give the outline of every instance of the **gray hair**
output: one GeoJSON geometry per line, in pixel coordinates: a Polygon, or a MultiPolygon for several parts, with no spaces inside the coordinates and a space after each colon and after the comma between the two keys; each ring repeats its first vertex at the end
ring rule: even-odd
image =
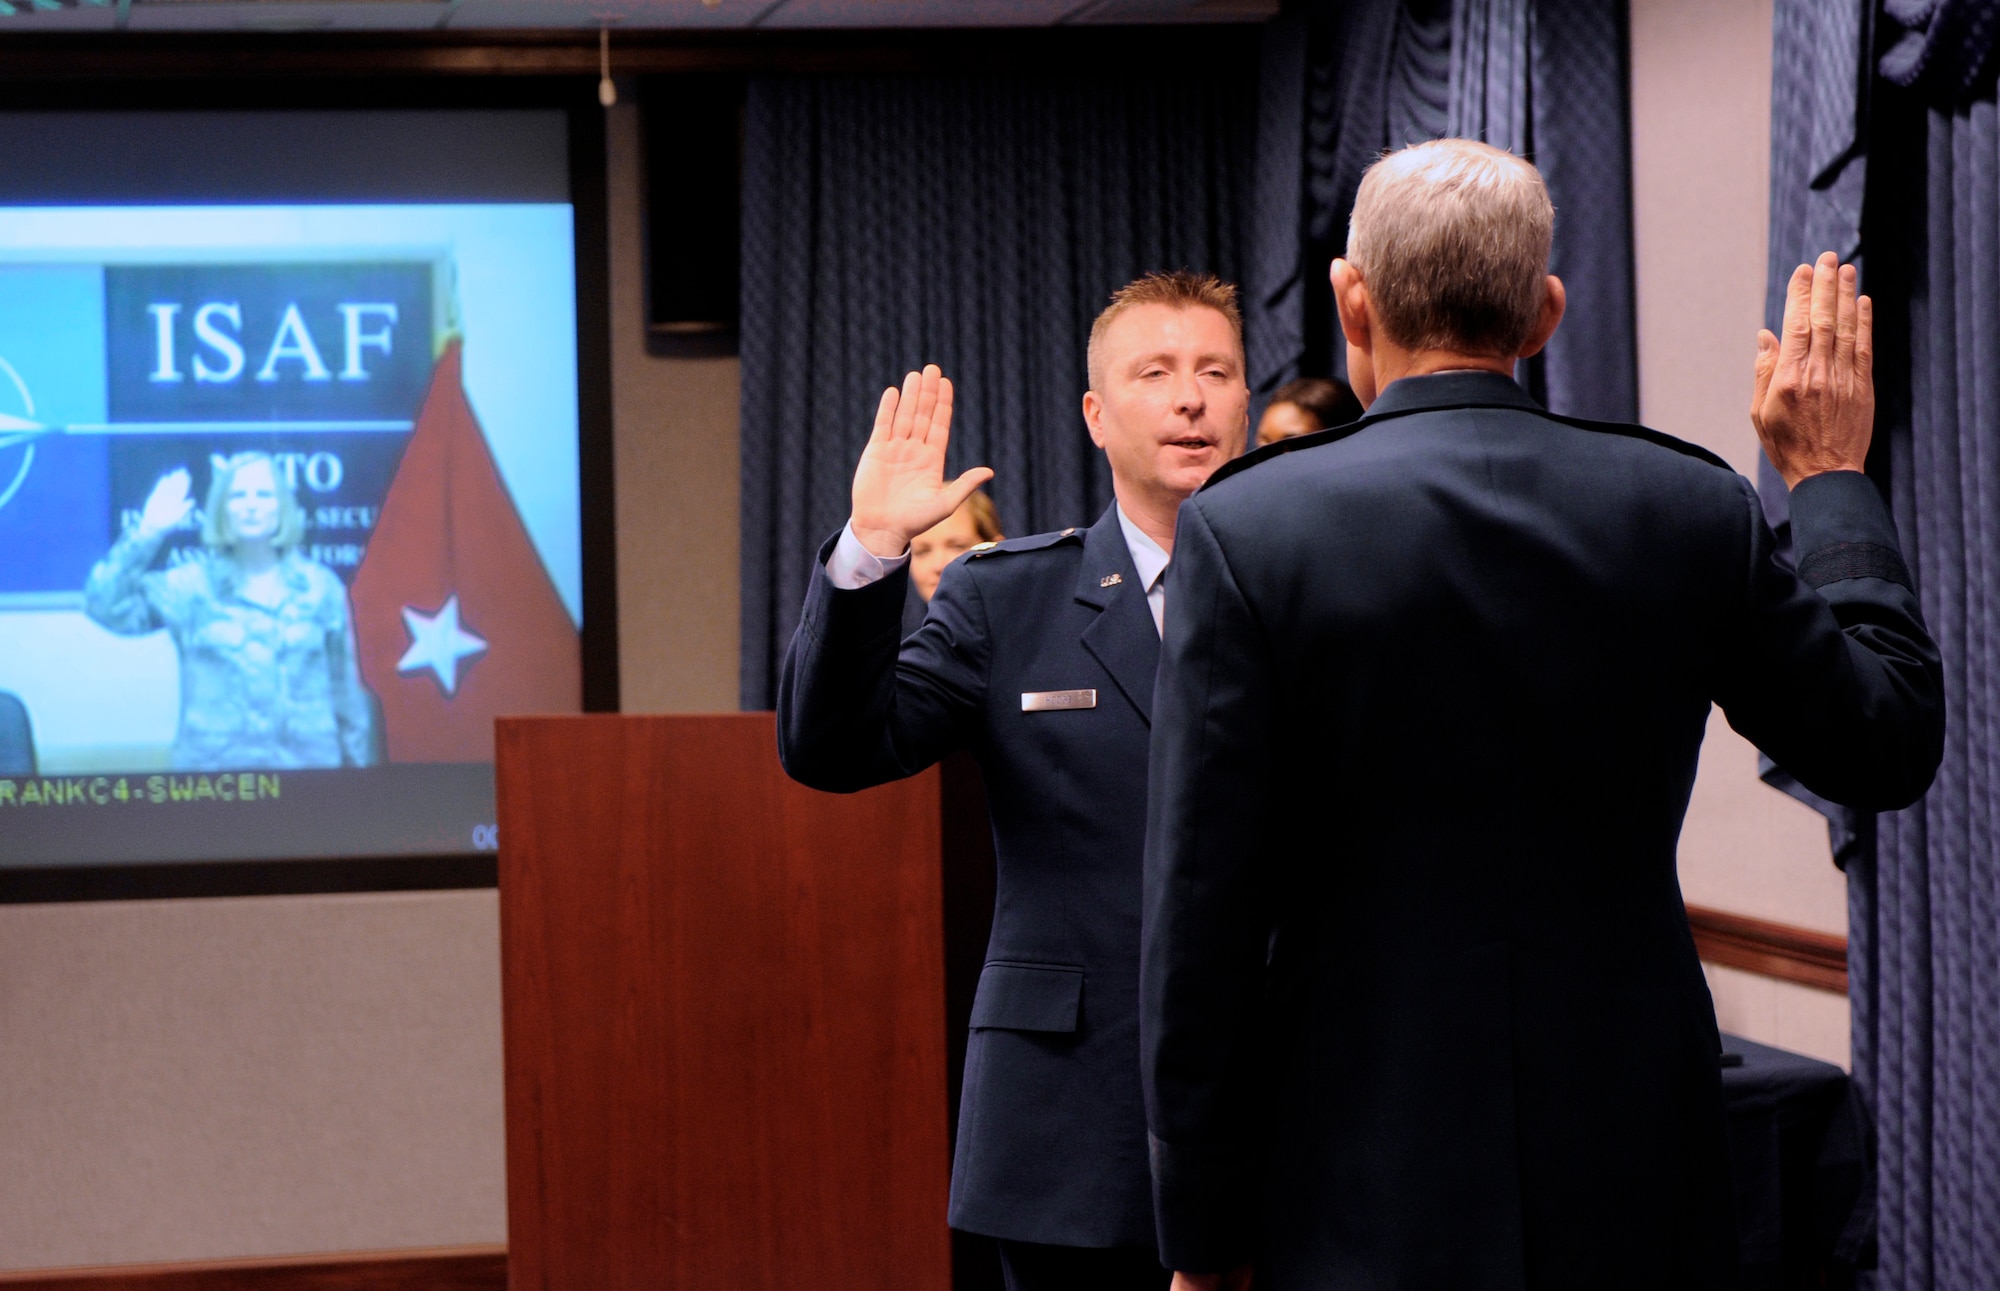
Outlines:
{"type": "Polygon", "coordinates": [[[1346,257],[1360,273],[1387,339],[1408,350],[1443,350],[1479,356],[1512,357],[1524,346],[1541,318],[1554,212],[1541,176],[1531,163],[1482,142],[1442,138],[1386,154],[1364,174],[1350,220],[1346,257]]]}

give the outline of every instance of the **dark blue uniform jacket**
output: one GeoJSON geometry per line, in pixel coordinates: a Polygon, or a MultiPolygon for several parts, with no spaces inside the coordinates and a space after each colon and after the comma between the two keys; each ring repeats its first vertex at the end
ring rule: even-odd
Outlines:
{"type": "Polygon", "coordinates": [[[1233,463],[1181,509],[1155,714],[1141,1031],[1163,1256],[1175,1267],[1210,1271],[1255,1258],[1258,1291],[1341,1288],[1477,1291],[1726,1287],[1735,1265],[1713,1010],[1677,886],[1675,849],[1711,704],[1804,784],[1832,800],[1869,808],[1899,808],[1926,790],[1941,755],[1944,713],[1939,663],[1876,487],[1857,472],[1809,478],[1791,495],[1799,574],[1780,567],[1752,485],[1708,453],[1649,431],[1556,419],[1495,374],[1443,374],[1395,382],[1353,432],[1331,431],[1233,463]]]}
{"type": "Polygon", "coordinates": [[[1160,642],[1114,509],[1091,528],[1013,540],[970,553],[947,568],[920,629],[899,641],[907,570],[859,590],[836,590],[824,573],[825,547],[781,674],[778,707],[780,755],[791,776],[821,790],[852,791],[915,773],[957,749],[970,749],[981,763],[998,855],[996,913],[972,1015],[949,1218],[960,1229],[1019,1240],[1089,1247],[1154,1243],[1138,1065],[1137,974],[1148,724],[1160,642]],[[1023,693],[1094,689],[1096,707],[1025,713],[1023,693]]]}

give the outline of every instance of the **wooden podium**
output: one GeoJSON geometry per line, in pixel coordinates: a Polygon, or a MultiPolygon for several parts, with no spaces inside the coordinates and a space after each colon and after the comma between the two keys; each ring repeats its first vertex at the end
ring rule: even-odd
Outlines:
{"type": "Polygon", "coordinates": [[[684,717],[597,716],[502,719],[497,737],[510,1282],[511,1291],[789,1291],[804,1287],[929,1291],[949,1288],[945,896],[938,772],[855,795],[822,795],[790,782],[777,762],[772,715],[684,717]]]}

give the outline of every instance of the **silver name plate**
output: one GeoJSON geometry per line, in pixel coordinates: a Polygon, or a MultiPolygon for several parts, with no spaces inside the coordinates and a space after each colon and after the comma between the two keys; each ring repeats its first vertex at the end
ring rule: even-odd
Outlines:
{"type": "Polygon", "coordinates": [[[1097,694],[1096,689],[1073,689],[1041,692],[1023,692],[1021,699],[1022,712],[1033,712],[1096,708],[1097,694]]]}

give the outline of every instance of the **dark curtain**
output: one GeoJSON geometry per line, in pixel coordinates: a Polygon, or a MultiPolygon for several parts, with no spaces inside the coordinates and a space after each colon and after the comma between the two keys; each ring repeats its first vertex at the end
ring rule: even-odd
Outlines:
{"type": "Polygon", "coordinates": [[[1210,40],[1198,76],[1160,67],[1089,75],[758,79],[750,85],[745,122],[742,287],[742,704],[770,708],[781,654],[795,626],[817,546],[847,518],[850,480],[882,388],[923,362],[939,362],[958,387],[950,469],[987,464],[998,474],[990,489],[1010,535],[1092,523],[1111,500],[1109,469],[1084,430],[1080,410],[1087,328],[1112,291],[1146,270],[1187,267],[1235,279],[1257,106],[1255,38],[1224,35],[1210,40]]]}
{"type": "Polygon", "coordinates": [[[1385,149],[1444,135],[1480,138],[1534,160],[1546,177],[1558,215],[1551,267],[1569,287],[1569,315],[1545,355],[1524,366],[1522,381],[1557,412],[1629,422],[1637,412],[1631,245],[1626,4],[1616,0],[1319,0],[1290,6],[1266,29],[1256,174],[1258,191],[1245,254],[1252,390],[1262,396],[1296,375],[1343,374],[1345,362],[1326,279],[1328,263],[1344,251],[1347,219],[1363,171],[1385,149]]]}
{"type": "MultiPolygon", "coordinates": [[[[1788,283],[1795,267],[1830,249],[1847,262],[1860,256],[1867,165],[1868,87],[1874,73],[1868,53],[1872,0],[1784,0],[1775,7],[1766,313],[1765,323],[1774,333],[1780,330],[1788,283]]],[[[1828,819],[1831,851],[1837,864],[1846,869],[1854,857],[1874,846],[1875,820],[1871,814],[1850,811],[1812,793],[1761,754],[1760,771],[1766,782],[1817,809],[1828,819]]],[[[1788,490],[1768,460],[1759,458],[1758,487],[1766,515],[1779,537],[1782,557],[1790,561],[1788,490]]],[[[1874,465],[1880,481],[1885,481],[1888,455],[1880,452],[1874,465]]]]}
{"type": "MultiPolygon", "coordinates": [[[[1880,818],[1877,856],[1850,868],[1850,924],[1863,935],[1850,951],[1861,967],[1853,982],[1856,1071],[1873,1094],[1878,1133],[1882,1281],[1890,1287],[1967,1289],[2000,1287],[2000,849],[1996,849],[1995,810],[2000,804],[2000,692],[2000,346],[2000,139],[1991,74],[1976,86],[1968,69],[1990,64],[1994,10],[1984,5],[1986,49],[1926,47],[1929,57],[1911,58],[1907,31],[1889,49],[1882,71],[1906,79],[1925,104],[1915,113],[1900,93],[1883,125],[1908,121],[1907,148],[1877,152],[1917,173],[1882,196],[1883,213],[1910,221],[1895,237],[1909,252],[1906,283],[1907,391],[1891,429],[1893,497],[1930,623],[1944,652],[1950,723],[1946,755],[1937,783],[1920,806],[1880,818]]],[[[1938,42],[1955,37],[1950,5],[1931,16],[1938,42]]]]}
{"type": "Polygon", "coordinates": [[[1878,430],[1869,468],[1889,494],[1927,617],[1944,653],[1949,721],[1946,758],[1931,792],[1915,807],[1869,820],[1834,812],[1834,835],[1849,874],[1853,1067],[1876,1120],[1878,1261],[1872,1284],[1897,1291],[1982,1291],[2000,1285],[2000,842],[1994,837],[2000,791],[2000,321],[2000,113],[1996,113],[1994,69],[2000,10],[1991,0],[1778,0],[1775,17],[1771,312],[1775,322],[1785,276],[1813,251],[1860,249],[1864,286],[1877,302],[1878,430]]]}

